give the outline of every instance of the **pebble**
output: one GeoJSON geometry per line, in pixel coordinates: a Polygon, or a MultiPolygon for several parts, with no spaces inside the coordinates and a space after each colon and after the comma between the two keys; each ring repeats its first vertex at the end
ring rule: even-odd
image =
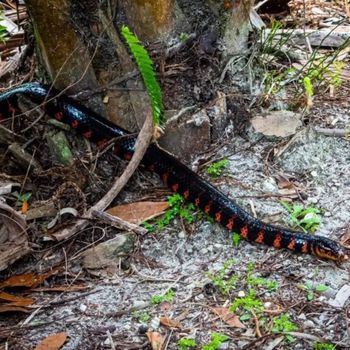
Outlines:
{"type": "Polygon", "coordinates": [[[246,295],[244,291],[239,291],[238,293],[238,297],[245,297],[246,295]]]}
{"type": "Polygon", "coordinates": [[[303,325],[304,325],[305,328],[313,328],[315,327],[315,323],[314,322],[310,320],[306,320],[303,325]]]}
{"type": "Polygon", "coordinates": [[[87,305],[83,304],[80,304],[79,309],[81,312],[85,312],[87,309],[88,308],[87,305]]]}
{"type": "Polygon", "coordinates": [[[178,236],[181,240],[182,239],[186,238],[186,233],[184,231],[180,231],[178,234],[178,236]]]}

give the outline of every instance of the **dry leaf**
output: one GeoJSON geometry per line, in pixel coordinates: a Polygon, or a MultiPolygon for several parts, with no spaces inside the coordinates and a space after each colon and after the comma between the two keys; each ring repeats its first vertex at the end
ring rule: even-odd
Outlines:
{"type": "Polygon", "coordinates": [[[58,333],[50,335],[37,345],[34,350],[59,350],[64,344],[67,338],[66,334],[63,332],[59,333],[58,333]]]}
{"type": "Polygon", "coordinates": [[[228,308],[220,307],[215,307],[217,308],[213,308],[213,312],[219,316],[225,323],[232,327],[239,328],[247,328],[241,322],[239,319],[239,317],[230,311],[229,310],[228,308]]]}
{"type": "Polygon", "coordinates": [[[2,291],[0,291],[0,299],[3,300],[4,300],[12,302],[8,305],[15,306],[27,306],[33,304],[33,300],[30,298],[19,297],[2,291]]]}
{"type": "Polygon", "coordinates": [[[33,292],[77,292],[85,290],[89,288],[88,286],[81,286],[75,285],[77,286],[72,285],[74,286],[59,286],[45,287],[41,287],[33,289],[30,290],[33,292]]]}
{"type": "Polygon", "coordinates": [[[169,204],[166,202],[155,202],[145,201],[143,202],[137,202],[118,206],[111,208],[107,211],[110,215],[116,216],[124,220],[138,225],[145,221],[153,218],[163,214],[165,210],[169,208],[169,204]]]}
{"type": "Polygon", "coordinates": [[[161,350],[164,342],[164,340],[162,336],[159,332],[148,331],[147,333],[146,331],[146,335],[151,345],[152,349],[153,350],[161,350]]]}
{"type": "Polygon", "coordinates": [[[11,312],[17,312],[30,313],[34,310],[23,308],[25,307],[19,307],[14,305],[10,305],[6,304],[7,305],[1,305],[0,303],[0,313],[11,312]]]}
{"type": "Polygon", "coordinates": [[[42,282],[52,275],[57,273],[57,269],[53,269],[55,270],[52,270],[47,273],[41,275],[37,275],[33,273],[29,273],[20,275],[13,276],[4,281],[0,283],[0,288],[13,287],[25,287],[34,288],[41,284],[42,282]]]}
{"type": "Polygon", "coordinates": [[[161,316],[160,319],[160,323],[165,326],[167,327],[178,328],[182,328],[182,326],[180,322],[175,320],[173,320],[167,317],[163,316],[161,316]]]}

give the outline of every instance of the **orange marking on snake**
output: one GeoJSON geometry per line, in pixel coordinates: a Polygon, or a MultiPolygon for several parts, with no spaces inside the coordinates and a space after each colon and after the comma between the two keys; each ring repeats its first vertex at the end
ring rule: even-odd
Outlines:
{"type": "Polygon", "coordinates": [[[92,136],[92,131],[90,131],[92,130],[88,131],[84,133],[83,134],[84,137],[88,139],[90,139],[92,136]]]}
{"type": "Polygon", "coordinates": [[[211,208],[212,202],[209,202],[204,208],[204,212],[207,214],[209,214],[211,208]]]}
{"type": "Polygon", "coordinates": [[[16,114],[17,110],[15,106],[14,106],[10,103],[8,103],[8,110],[9,112],[14,114],[15,112],[16,114]]]}
{"type": "MultiPolygon", "coordinates": [[[[104,138],[104,139],[99,140],[101,141],[97,141],[97,146],[99,147],[103,147],[108,143],[108,139],[104,138]]],[[[116,147],[115,145],[114,147],[116,147]]]]}
{"type": "Polygon", "coordinates": [[[217,212],[216,214],[215,212],[215,219],[217,222],[221,222],[222,217],[221,212],[217,212]]]}
{"type": "Polygon", "coordinates": [[[190,195],[190,194],[189,190],[187,190],[183,193],[183,197],[186,199],[188,199],[190,195]]]}
{"type": "Polygon", "coordinates": [[[280,249],[281,248],[281,244],[282,238],[281,234],[277,234],[276,237],[273,242],[273,246],[277,249],[280,249]]]}
{"type": "Polygon", "coordinates": [[[54,115],[57,120],[61,121],[62,120],[64,115],[63,114],[62,112],[56,112],[55,115],[54,115]]]}
{"type": "Polygon", "coordinates": [[[233,217],[231,217],[226,225],[226,228],[230,229],[228,230],[233,230],[234,224],[234,222],[235,218],[233,217]]]}
{"type": "Polygon", "coordinates": [[[71,127],[75,129],[76,128],[79,126],[79,122],[76,120],[74,120],[73,122],[72,120],[71,127]]]}
{"type": "Polygon", "coordinates": [[[178,183],[174,183],[176,184],[172,185],[172,190],[175,192],[177,192],[179,188],[179,184],[178,183]]]}
{"type": "Polygon", "coordinates": [[[167,185],[169,176],[169,173],[164,173],[162,176],[162,180],[165,185],[167,185]]]}
{"type": "Polygon", "coordinates": [[[302,246],[301,250],[303,253],[307,253],[308,251],[308,242],[305,241],[302,246]]]}
{"type": "Polygon", "coordinates": [[[259,231],[258,234],[258,236],[256,240],[255,241],[256,243],[263,244],[264,242],[264,231],[259,231]]]}
{"type": "Polygon", "coordinates": [[[246,239],[248,238],[248,231],[249,233],[248,226],[246,225],[242,227],[240,231],[241,236],[246,239]]]}
{"type": "Polygon", "coordinates": [[[290,250],[294,250],[296,245],[296,243],[295,239],[292,239],[288,245],[287,248],[290,250]]]}
{"type": "Polygon", "coordinates": [[[195,198],[194,202],[196,206],[199,206],[200,202],[200,198],[195,198]]]}
{"type": "Polygon", "coordinates": [[[124,159],[129,161],[132,157],[132,153],[125,153],[123,157],[124,157],[124,159]]]}

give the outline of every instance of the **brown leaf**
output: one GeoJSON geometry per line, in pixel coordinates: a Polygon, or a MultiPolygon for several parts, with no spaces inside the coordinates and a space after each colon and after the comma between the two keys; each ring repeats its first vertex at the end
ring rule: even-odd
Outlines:
{"type": "Polygon", "coordinates": [[[161,334],[157,332],[149,331],[145,333],[151,345],[152,349],[153,350],[161,350],[164,342],[164,340],[161,334]]]}
{"type": "Polygon", "coordinates": [[[27,306],[33,304],[33,300],[30,298],[19,297],[2,291],[0,291],[0,299],[3,300],[9,301],[12,303],[8,305],[15,306],[27,306]]]}
{"type": "Polygon", "coordinates": [[[88,286],[83,286],[75,285],[77,286],[71,285],[73,286],[59,286],[45,287],[41,287],[33,289],[31,289],[31,291],[36,292],[77,292],[85,290],[89,288],[88,286]]]}
{"type": "Polygon", "coordinates": [[[176,328],[182,328],[182,326],[180,322],[175,320],[170,319],[170,318],[163,316],[161,316],[160,319],[160,323],[165,326],[167,327],[176,328]]]}
{"type": "Polygon", "coordinates": [[[122,219],[131,223],[138,224],[138,225],[145,221],[153,218],[163,214],[165,210],[169,208],[169,204],[166,202],[155,202],[146,201],[142,202],[138,202],[122,205],[117,206],[109,209],[107,212],[112,215],[116,216],[122,219]]]}
{"type": "Polygon", "coordinates": [[[238,317],[238,316],[231,312],[228,308],[220,307],[215,307],[217,308],[213,308],[213,312],[219,316],[225,323],[232,327],[239,328],[247,328],[241,322],[238,317]]]}
{"type": "Polygon", "coordinates": [[[23,307],[19,307],[14,305],[1,305],[0,303],[0,313],[11,312],[21,312],[28,313],[33,311],[34,310],[27,309],[23,307]]]}
{"type": "Polygon", "coordinates": [[[0,283],[0,288],[13,287],[25,287],[34,288],[41,284],[42,282],[52,275],[58,272],[56,271],[58,270],[52,270],[47,273],[41,275],[37,275],[33,273],[29,273],[20,275],[12,276],[6,280],[0,283]]]}
{"type": "Polygon", "coordinates": [[[66,334],[63,332],[59,333],[53,334],[47,337],[37,345],[34,349],[35,350],[59,350],[64,344],[67,338],[66,334]]]}

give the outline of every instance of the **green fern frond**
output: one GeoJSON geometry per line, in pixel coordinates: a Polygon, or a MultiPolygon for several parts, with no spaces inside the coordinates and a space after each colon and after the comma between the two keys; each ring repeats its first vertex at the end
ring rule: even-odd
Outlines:
{"type": "Polygon", "coordinates": [[[139,69],[145,85],[147,91],[150,97],[152,109],[153,119],[155,124],[157,125],[160,123],[163,110],[162,96],[160,87],[157,81],[156,76],[154,71],[153,62],[145,48],[142,45],[139,40],[130,30],[126,25],[121,28],[121,33],[130,48],[131,52],[135,59],[139,69]]]}

